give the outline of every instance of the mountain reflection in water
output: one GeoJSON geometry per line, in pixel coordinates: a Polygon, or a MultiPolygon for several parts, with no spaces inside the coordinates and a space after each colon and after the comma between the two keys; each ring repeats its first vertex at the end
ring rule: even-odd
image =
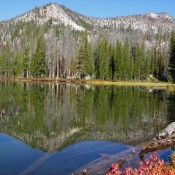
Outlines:
{"type": "Polygon", "coordinates": [[[86,140],[105,140],[134,145],[148,139],[154,135],[168,123],[166,92],[161,92],[151,93],[144,87],[125,87],[103,86],[96,86],[68,84],[38,84],[20,83],[0,82],[0,132],[5,133],[21,140],[32,146],[48,152],[53,152],[63,148],[74,143],[86,140]]]}

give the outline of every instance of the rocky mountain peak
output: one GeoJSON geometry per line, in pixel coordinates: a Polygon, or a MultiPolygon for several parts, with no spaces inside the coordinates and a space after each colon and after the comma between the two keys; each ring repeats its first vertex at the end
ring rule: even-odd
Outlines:
{"type": "Polygon", "coordinates": [[[118,30],[122,29],[127,30],[133,29],[131,30],[138,30],[142,32],[146,32],[150,31],[152,34],[152,32],[156,34],[160,29],[163,31],[169,31],[169,32],[174,29],[175,25],[175,18],[170,15],[166,13],[152,13],[152,12],[144,14],[136,15],[124,16],[112,18],[95,18],[84,16],[75,12],[72,11],[63,6],[56,3],[51,3],[41,7],[36,7],[35,9],[24,14],[9,21],[17,22],[19,21],[26,22],[35,21],[39,25],[40,25],[44,24],[50,20],[51,20],[53,25],[62,24],[68,26],[75,30],[83,31],[86,29],[93,29],[97,30],[99,29],[118,30]]]}
{"type": "Polygon", "coordinates": [[[64,24],[65,26],[69,26],[73,29],[78,30],[86,30],[81,26],[80,26],[73,21],[70,17],[64,10],[61,6],[55,3],[52,3],[39,8],[37,7],[33,10],[18,17],[13,20],[15,22],[21,21],[26,22],[32,21],[33,20],[38,22],[38,24],[43,24],[50,20],[52,20],[53,24],[64,24]]]}

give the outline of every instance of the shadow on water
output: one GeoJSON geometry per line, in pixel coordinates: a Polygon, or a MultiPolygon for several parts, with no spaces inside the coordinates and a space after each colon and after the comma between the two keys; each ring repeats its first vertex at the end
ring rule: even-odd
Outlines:
{"type": "MultiPolygon", "coordinates": [[[[66,161],[67,154],[72,155],[75,147],[79,149],[80,154],[85,154],[83,158],[77,157],[74,165],[72,162],[72,167],[67,167],[61,164],[59,171],[63,171],[62,168],[67,172],[71,171],[84,163],[94,159],[94,155],[101,154],[96,149],[102,147],[101,153],[105,152],[110,155],[110,144],[115,144],[115,150],[111,154],[119,150],[128,148],[128,146],[121,145],[116,143],[131,145],[136,145],[153,137],[159,131],[167,125],[172,119],[173,106],[174,102],[168,99],[168,94],[163,91],[150,93],[146,87],[128,87],[106,86],[96,86],[69,84],[39,84],[11,82],[0,82],[0,132],[22,141],[30,146],[32,156],[32,150],[37,152],[41,155],[50,154],[55,154],[47,162],[47,169],[58,170],[54,168],[62,157],[66,161]],[[88,155],[84,153],[88,153],[87,149],[90,151],[88,155]],[[64,154],[62,153],[66,150],[69,150],[64,154]]],[[[0,149],[3,142],[3,138],[0,138],[0,149]]]]}

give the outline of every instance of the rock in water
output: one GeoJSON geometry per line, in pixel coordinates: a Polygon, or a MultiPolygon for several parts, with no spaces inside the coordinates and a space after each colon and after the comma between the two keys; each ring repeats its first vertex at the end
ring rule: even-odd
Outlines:
{"type": "Polygon", "coordinates": [[[173,122],[166,127],[166,128],[161,131],[156,135],[157,139],[160,139],[158,140],[163,139],[171,135],[175,130],[175,122],[173,122]]]}

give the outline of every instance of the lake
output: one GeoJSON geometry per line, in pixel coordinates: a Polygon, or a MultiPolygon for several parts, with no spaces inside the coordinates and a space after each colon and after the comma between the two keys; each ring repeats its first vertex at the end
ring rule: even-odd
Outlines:
{"type": "MultiPolygon", "coordinates": [[[[148,140],[174,120],[175,108],[175,94],[169,94],[164,91],[158,91],[145,87],[104,86],[95,86],[75,84],[59,84],[37,83],[9,82],[2,81],[0,84],[0,174],[6,175],[17,174],[33,174],[65,175],[70,173],[105,154],[114,154],[125,150],[133,145],[135,146],[144,141],[148,140]]],[[[170,150],[164,152],[163,158],[168,159],[170,150]]]]}

